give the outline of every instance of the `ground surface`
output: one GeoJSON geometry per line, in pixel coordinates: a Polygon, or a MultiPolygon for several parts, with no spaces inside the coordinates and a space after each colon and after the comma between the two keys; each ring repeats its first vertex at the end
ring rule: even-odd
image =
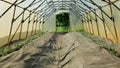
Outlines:
{"type": "Polygon", "coordinates": [[[115,56],[109,53],[104,49],[100,48],[97,44],[93,43],[90,39],[88,39],[80,34],[81,33],[73,32],[69,32],[71,33],[62,34],[58,34],[50,33],[46,34],[43,36],[39,38],[28,44],[18,51],[14,52],[13,53],[8,55],[4,57],[3,58],[0,62],[0,68],[120,68],[120,58],[118,58],[115,56]]]}

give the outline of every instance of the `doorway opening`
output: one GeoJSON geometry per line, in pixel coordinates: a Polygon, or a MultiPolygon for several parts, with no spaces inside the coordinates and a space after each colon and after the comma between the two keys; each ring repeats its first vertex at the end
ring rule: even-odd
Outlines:
{"type": "Polygon", "coordinates": [[[56,17],[56,32],[61,33],[69,32],[70,30],[70,26],[69,13],[68,13],[62,12],[64,13],[57,14],[56,17]]]}

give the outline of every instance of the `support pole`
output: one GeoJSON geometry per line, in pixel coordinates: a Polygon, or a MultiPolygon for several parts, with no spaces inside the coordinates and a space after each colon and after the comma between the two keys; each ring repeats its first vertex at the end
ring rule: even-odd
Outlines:
{"type": "Polygon", "coordinates": [[[111,19],[113,23],[114,31],[115,31],[116,43],[118,43],[118,36],[117,29],[115,24],[115,20],[114,19],[112,6],[112,2],[109,0],[110,9],[111,13],[111,19]]]}
{"type": "MultiPolygon", "coordinates": [[[[103,23],[105,35],[106,38],[108,39],[106,26],[104,17],[102,12],[101,10],[101,14],[103,23]]],[[[102,9],[101,7],[100,9],[102,9]]]]}
{"type": "Polygon", "coordinates": [[[16,10],[16,6],[15,4],[14,9],[12,20],[11,24],[10,29],[8,40],[8,45],[10,45],[10,44],[11,40],[10,42],[12,32],[13,26],[14,21],[13,23],[14,19],[14,18],[16,10]]]}

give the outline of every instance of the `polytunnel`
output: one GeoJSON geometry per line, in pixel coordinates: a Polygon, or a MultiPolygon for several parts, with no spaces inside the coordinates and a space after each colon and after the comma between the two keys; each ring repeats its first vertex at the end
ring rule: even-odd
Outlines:
{"type": "Polygon", "coordinates": [[[119,68],[120,66],[120,62],[118,61],[120,56],[120,35],[119,37],[120,32],[119,27],[120,29],[120,18],[119,20],[120,12],[120,0],[0,0],[0,56],[5,58],[0,58],[0,68],[85,68],[83,67],[90,68],[119,68]],[[48,50],[49,54],[53,55],[55,58],[57,54],[57,60],[48,58],[49,57],[44,57],[42,56],[46,56],[46,52],[48,50]],[[96,43],[90,44],[92,43],[88,40],[91,39],[91,35],[96,37],[102,40],[98,41],[97,39],[93,39],[92,42],[96,43]],[[83,39],[84,38],[81,33],[83,32],[86,34],[82,34],[88,37],[88,33],[90,35],[89,39],[83,39]],[[44,53],[45,50],[45,55],[37,55],[38,53],[36,52],[44,53]],[[96,58],[94,53],[98,53],[102,56],[101,58],[99,54],[96,58]],[[104,39],[106,43],[100,44],[102,43],[100,42],[104,39]],[[25,56],[29,57],[34,56],[36,57],[34,57],[25,59],[25,56]],[[72,48],[77,50],[73,53],[72,52],[72,48]],[[43,35],[42,37],[38,37],[38,34],[43,35]],[[21,49],[24,53],[24,50],[26,54],[22,54],[21,49]],[[87,59],[91,57],[94,57],[94,59],[87,59]],[[55,64],[48,66],[54,62],[55,60],[55,64]],[[62,52],[66,55],[61,56],[62,52]],[[22,55],[17,57],[18,56],[14,53],[22,55]],[[89,57],[87,57],[86,56],[91,56],[89,55],[93,54],[93,56],[89,57]],[[82,54],[82,57],[86,57],[87,58],[80,58],[82,54]],[[95,46],[91,46],[96,44],[99,46],[95,46]],[[93,47],[93,51],[89,50],[93,47]],[[25,62],[21,61],[19,60],[26,60],[25,62]],[[113,53],[112,57],[110,52],[109,51],[113,53]],[[30,46],[32,45],[38,45],[36,46],[30,46]],[[104,48],[101,50],[98,48],[104,48]],[[70,59],[66,58],[70,56],[70,59]],[[72,57],[76,57],[73,60],[72,57]],[[17,59],[15,60],[11,61],[13,60],[11,59],[17,59]],[[78,50],[75,49],[78,47],[78,50]],[[80,49],[79,51],[79,47],[81,47],[80,49]],[[42,50],[41,52],[38,50],[42,50]],[[55,52],[54,54],[54,50],[56,50],[55,52]],[[26,56],[30,54],[30,56],[26,56]],[[115,55],[117,56],[113,56],[113,54],[115,55]],[[96,60],[96,62],[92,61],[96,60]],[[47,66],[49,67],[45,67],[45,65],[47,66]],[[37,39],[33,38],[36,37],[37,39]],[[79,54],[80,52],[80,55],[76,55],[79,54]],[[104,58],[103,63],[102,61],[104,58]],[[53,51],[50,50],[53,49],[53,51]],[[20,53],[17,52],[20,51],[20,53]],[[84,45],[85,42],[85,47],[84,45]],[[48,45],[46,46],[43,45],[48,45]],[[104,46],[101,45],[106,45],[104,46]],[[76,60],[81,60],[79,61],[76,60]]]}

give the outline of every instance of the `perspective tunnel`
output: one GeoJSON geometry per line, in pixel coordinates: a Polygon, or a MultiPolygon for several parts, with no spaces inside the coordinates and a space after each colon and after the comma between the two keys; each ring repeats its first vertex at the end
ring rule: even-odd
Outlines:
{"type": "Polygon", "coordinates": [[[120,68],[120,0],[0,0],[0,68],[120,68]]]}

